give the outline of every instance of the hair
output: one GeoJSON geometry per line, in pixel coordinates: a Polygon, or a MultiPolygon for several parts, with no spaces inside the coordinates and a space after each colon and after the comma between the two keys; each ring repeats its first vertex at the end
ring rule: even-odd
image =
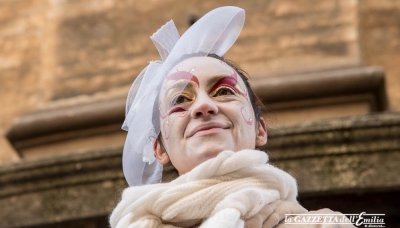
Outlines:
{"type": "Polygon", "coordinates": [[[249,91],[249,96],[252,107],[257,121],[260,121],[261,115],[261,111],[265,111],[265,105],[264,107],[263,103],[259,97],[255,94],[250,85],[248,80],[249,76],[246,71],[243,70],[238,64],[233,61],[217,55],[215,54],[208,54],[208,58],[209,57],[215,58],[224,62],[234,69],[237,72],[244,82],[246,87],[246,90],[249,91]]]}

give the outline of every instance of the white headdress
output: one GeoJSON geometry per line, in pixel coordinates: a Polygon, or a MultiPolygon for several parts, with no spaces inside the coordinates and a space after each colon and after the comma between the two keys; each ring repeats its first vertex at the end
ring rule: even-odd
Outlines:
{"type": "Polygon", "coordinates": [[[153,143],[160,132],[158,102],[158,94],[162,84],[169,70],[185,58],[189,56],[206,56],[211,53],[223,56],[234,43],[239,35],[244,23],[245,17],[245,13],[243,9],[231,6],[226,6],[215,9],[206,14],[194,24],[180,37],[178,32],[172,20],[168,22],[155,33],[151,37],[161,57],[162,61],[151,61],[147,67],[140,73],[134,82],[129,92],[126,105],[126,118],[123,124],[122,128],[128,132],[123,152],[123,171],[128,184],[132,186],[157,183],[161,180],[162,174],[162,166],[154,157],[153,143]]]}

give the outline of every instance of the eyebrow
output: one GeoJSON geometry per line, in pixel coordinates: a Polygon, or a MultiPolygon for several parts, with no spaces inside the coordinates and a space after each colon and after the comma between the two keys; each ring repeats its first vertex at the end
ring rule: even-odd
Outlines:
{"type": "Polygon", "coordinates": [[[199,88],[199,81],[197,77],[189,72],[185,71],[178,71],[176,72],[171,74],[166,77],[166,80],[179,80],[184,79],[195,82],[199,88]]]}
{"type": "Polygon", "coordinates": [[[219,75],[210,79],[207,81],[207,85],[212,85],[211,89],[208,91],[212,91],[216,89],[219,85],[224,84],[230,85],[233,87],[237,85],[237,76],[236,72],[234,72],[230,75],[219,75]]]}
{"type": "Polygon", "coordinates": [[[175,92],[177,91],[181,92],[188,88],[190,89],[194,88],[194,84],[187,81],[177,81],[172,83],[174,84],[167,88],[166,93],[166,97],[170,97],[170,94],[175,92]]]}
{"type": "MultiPolygon", "coordinates": [[[[166,94],[166,96],[169,97],[171,92],[172,93],[178,90],[180,92],[188,88],[192,89],[194,86],[191,82],[195,82],[199,88],[199,81],[197,77],[189,72],[183,71],[179,71],[174,73],[167,76],[165,80],[176,81],[167,89],[166,94]],[[180,81],[181,79],[186,79],[191,81],[187,82],[189,81],[180,81]]],[[[237,73],[234,71],[231,75],[227,75],[223,74],[219,75],[216,75],[206,81],[207,88],[212,87],[207,91],[212,91],[216,89],[219,85],[224,84],[231,85],[232,87],[236,86],[238,81],[237,78],[237,73]]],[[[234,88],[236,91],[237,92],[243,95],[241,91],[237,91],[238,90],[234,88]]]]}

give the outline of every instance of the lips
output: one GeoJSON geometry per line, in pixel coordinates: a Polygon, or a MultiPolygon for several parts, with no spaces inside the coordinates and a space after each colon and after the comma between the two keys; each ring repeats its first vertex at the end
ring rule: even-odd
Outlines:
{"type": "Polygon", "coordinates": [[[218,132],[216,131],[227,129],[230,127],[220,123],[216,123],[210,122],[211,123],[200,124],[190,131],[189,130],[188,138],[194,136],[194,135],[204,133],[204,134],[218,132]]]}

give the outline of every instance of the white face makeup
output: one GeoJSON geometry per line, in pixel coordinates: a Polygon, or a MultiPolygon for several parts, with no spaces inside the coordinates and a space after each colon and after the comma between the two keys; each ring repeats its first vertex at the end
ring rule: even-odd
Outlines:
{"type": "MultiPolygon", "coordinates": [[[[192,57],[181,62],[171,70],[166,78],[159,97],[161,132],[166,153],[167,160],[159,160],[162,164],[171,161],[180,174],[184,174],[203,162],[214,157],[223,150],[238,151],[244,149],[253,149],[266,143],[266,133],[264,128],[257,125],[254,114],[244,82],[236,72],[228,65],[222,61],[211,57],[192,57]],[[260,134],[260,129],[265,140],[257,140],[260,134]]],[[[157,154],[164,153],[159,144],[157,154]]]]}

